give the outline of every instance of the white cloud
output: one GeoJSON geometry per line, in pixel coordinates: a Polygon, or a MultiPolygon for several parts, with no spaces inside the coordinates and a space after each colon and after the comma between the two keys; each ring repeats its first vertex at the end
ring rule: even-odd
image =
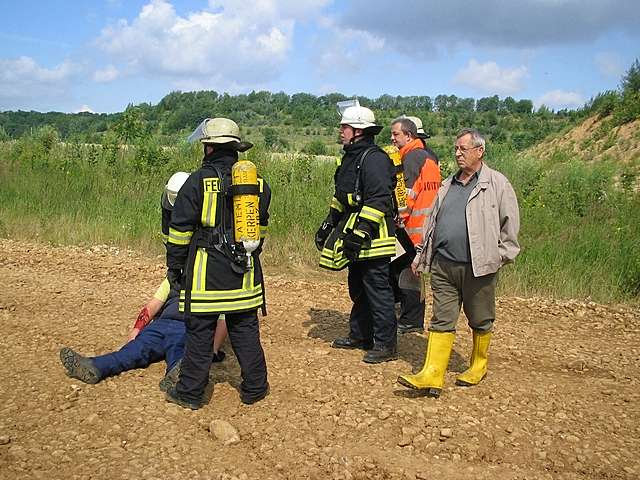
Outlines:
{"type": "Polygon", "coordinates": [[[636,0],[520,0],[516,1],[492,0],[473,2],[466,0],[404,0],[394,9],[390,9],[388,0],[350,0],[338,14],[340,24],[345,28],[356,28],[384,38],[399,51],[406,51],[408,46],[418,46],[411,54],[415,56],[432,57],[439,51],[462,46],[489,46],[501,48],[534,48],[550,45],[564,45],[591,42],[608,33],[622,31],[637,37],[640,23],[640,3],[636,0]]]}
{"type": "Polygon", "coordinates": [[[512,95],[520,92],[523,88],[523,82],[528,76],[528,70],[525,66],[521,66],[513,68],[504,68],[493,62],[479,63],[476,59],[471,59],[465,67],[457,72],[453,80],[456,84],[466,86],[484,94],[512,95]]]}
{"type": "Polygon", "coordinates": [[[361,71],[364,66],[370,63],[370,55],[375,54],[383,50],[385,46],[385,40],[368,32],[352,28],[345,28],[336,24],[332,17],[320,17],[318,23],[324,31],[321,38],[316,39],[313,50],[315,53],[313,63],[318,74],[323,77],[329,76],[334,77],[338,70],[341,74],[354,74],[361,71]]]}
{"type": "Polygon", "coordinates": [[[68,96],[70,81],[79,70],[78,66],[69,61],[65,61],[52,68],[46,68],[39,65],[31,57],[23,56],[16,59],[0,59],[0,110],[18,108],[47,109],[59,104],[59,98],[68,96]]]}
{"type": "Polygon", "coordinates": [[[114,63],[120,60],[125,62],[127,71],[151,75],[161,75],[173,80],[175,84],[193,84],[208,88],[224,89],[238,85],[246,87],[260,85],[276,78],[284,67],[292,44],[296,21],[308,19],[326,4],[328,0],[313,0],[306,2],[259,0],[251,3],[249,8],[245,1],[233,0],[210,1],[208,9],[181,16],[177,14],[172,4],[165,0],[151,0],[133,21],[122,20],[102,31],[97,44],[112,56],[114,63]]]}
{"type": "Polygon", "coordinates": [[[624,72],[622,60],[619,54],[612,52],[601,52],[596,55],[594,61],[600,73],[606,77],[613,78],[620,78],[624,72]]]}
{"type": "Polygon", "coordinates": [[[567,109],[579,108],[585,104],[585,100],[581,94],[572,91],[554,90],[545,93],[536,99],[534,102],[535,107],[538,108],[543,105],[555,110],[567,108],[567,109]]]}
{"type": "Polygon", "coordinates": [[[80,108],[76,109],[74,113],[95,113],[89,106],[85,104],[86,105],[82,105],[80,108]]]}
{"type": "Polygon", "coordinates": [[[103,69],[96,70],[93,75],[93,81],[100,83],[108,83],[113,81],[117,79],[120,75],[120,73],[116,67],[112,65],[109,65],[103,69]]]}

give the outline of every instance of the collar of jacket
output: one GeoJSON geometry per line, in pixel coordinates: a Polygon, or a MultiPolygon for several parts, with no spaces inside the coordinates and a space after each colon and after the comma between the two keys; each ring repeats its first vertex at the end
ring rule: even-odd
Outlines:
{"type": "MultiPolygon", "coordinates": [[[[486,189],[491,177],[493,170],[490,168],[483,162],[480,170],[477,172],[478,176],[478,181],[474,190],[479,188],[482,189],[486,189]]],[[[457,172],[451,175],[443,182],[442,186],[447,186],[447,191],[454,178],[457,178],[461,170],[458,170],[457,172]]]]}
{"type": "Polygon", "coordinates": [[[203,166],[210,165],[230,167],[238,160],[238,156],[237,152],[230,150],[218,150],[214,151],[210,154],[205,156],[202,162],[203,166]]]}
{"type": "Polygon", "coordinates": [[[351,156],[356,156],[358,155],[371,146],[375,145],[373,137],[369,136],[363,136],[362,139],[354,143],[342,146],[344,151],[346,155],[351,156]]]}
{"type": "Polygon", "coordinates": [[[420,149],[424,149],[424,145],[422,140],[420,138],[416,138],[406,144],[399,151],[401,158],[405,158],[403,157],[409,152],[413,150],[420,149]]]}

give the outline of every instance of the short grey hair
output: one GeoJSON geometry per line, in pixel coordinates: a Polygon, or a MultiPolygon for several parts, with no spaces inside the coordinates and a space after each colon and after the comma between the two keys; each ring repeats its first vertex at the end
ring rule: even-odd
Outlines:
{"type": "Polygon", "coordinates": [[[486,143],[485,139],[479,131],[479,130],[472,128],[463,128],[457,135],[456,140],[466,135],[471,135],[471,139],[472,141],[473,147],[477,147],[482,146],[486,150],[486,143]]]}
{"type": "Polygon", "coordinates": [[[406,135],[410,135],[413,138],[417,138],[417,127],[414,122],[407,118],[403,116],[394,119],[391,123],[391,125],[400,124],[402,132],[406,135]]]}

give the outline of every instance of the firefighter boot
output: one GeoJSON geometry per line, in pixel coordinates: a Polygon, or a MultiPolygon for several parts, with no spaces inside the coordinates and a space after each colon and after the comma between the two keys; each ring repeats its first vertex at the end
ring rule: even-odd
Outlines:
{"type": "Polygon", "coordinates": [[[429,397],[439,397],[444,384],[444,379],[452,349],[455,337],[455,332],[443,332],[431,331],[429,334],[425,362],[422,369],[419,373],[412,375],[401,375],[397,381],[404,386],[414,389],[422,391],[429,397]]]}
{"type": "Polygon", "coordinates": [[[488,353],[492,332],[477,332],[473,330],[473,348],[469,368],[457,377],[456,381],[456,385],[463,386],[471,386],[476,385],[487,375],[488,353]]]}

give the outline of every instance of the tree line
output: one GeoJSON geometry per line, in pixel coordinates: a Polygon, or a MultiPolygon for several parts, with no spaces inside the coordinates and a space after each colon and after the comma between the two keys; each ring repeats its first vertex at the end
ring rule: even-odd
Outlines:
{"type": "MultiPolygon", "coordinates": [[[[287,94],[283,92],[255,91],[247,94],[231,95],[214,91],[174,92],[163,97],[158,104],[131,104],[122,112],[110,114],[10,111],[0,112],[0,141],[32,135],[39,129],[48,128],[47,135],[57,135],[61,140],[80,143],[125,144],[154,141],[162,145],[169,145],[184,139],[205,117],[229,116],[240,124],[244,134],[253,140],[258,139],[271,148],[302,148],[300,137],[317,145],[335,135],[337,118],[335,103],[352,98],[339,93],[318,96],[307,93],[287,94]]],[[[360,103],[373,109],[380,123],[387,126],[379,138],[383,144],[389,140],[388,123],[401,114],[420,116],[426,131],[434,137],[448,138],[462,127],[474,126],[482,131],[495,143],[509,144],[516,149],[523,149],[595,112],[603,116],[615,113],[617,125],[640,117],[640,64],[637,59],[622,79],[620,89],[601,93],[580,109],[552,111],[544,105],[536,109],[530,99],[501,98],[497,95],[477,99],[459,97],[455,95],[419,96],[394,96],[386,94],[376,98],[359,97],[360,103]]]]}

